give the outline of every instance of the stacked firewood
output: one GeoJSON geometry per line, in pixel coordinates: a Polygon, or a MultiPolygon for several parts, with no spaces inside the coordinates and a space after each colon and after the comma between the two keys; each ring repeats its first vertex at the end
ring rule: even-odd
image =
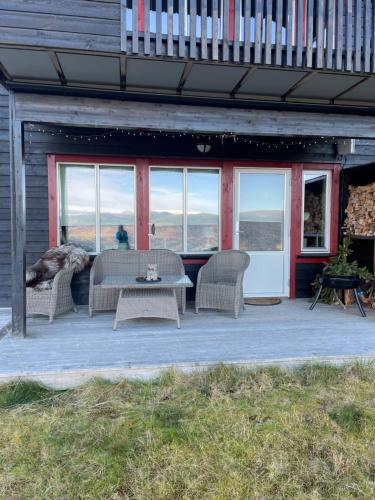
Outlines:
{"type": "Polygon", "coordinates": [[[348,234],[360,236],[375,236],[375,183],[374,183],[363,186],[349,186],[349,198],[348,205],[346,209],[346,215],[345,228],[348,234]]]}
{"type": "Polygon", "coordinates": [[[362,288],[366,289],[365,290],[365,295],[361,297],[362,303],[366,306],[371,307],[375,310],[375,279],[372,279],[371,281],[365,284],[362,288]]]}

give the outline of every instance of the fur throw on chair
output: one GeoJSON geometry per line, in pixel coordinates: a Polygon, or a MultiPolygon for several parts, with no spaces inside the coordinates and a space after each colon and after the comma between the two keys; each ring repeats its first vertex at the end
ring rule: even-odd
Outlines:
{"type": "Polygon", "coordinates": [[[26,274],[26,287],[32,287],[38,290],[47,290],[52,288],[52,283],[55,276],[60,270],[73,268],[75,273],[82,271],[89,261],[89,257],[86,251],[79,247],[76,247],[72,245],[63,245],[47,250],[36,263],[27,269],[26,274]]]}

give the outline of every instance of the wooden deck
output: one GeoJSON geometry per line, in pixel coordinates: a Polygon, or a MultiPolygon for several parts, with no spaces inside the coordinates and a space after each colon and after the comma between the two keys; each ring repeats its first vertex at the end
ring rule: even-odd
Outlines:
{"type": "Polygon", "coordinates": [[[295,364],[306,361],[330,361],[338,363],[355,359],[375,359],[375,311],[368,311],[368,318],[361,318],[356,308],[351,307],[345,311],[338,307],[318,305],[314,311],[308,311],[309,302],[300,299],[293,301],[285,300],[281,305],[265,307],[248,306],[237,321],[226,312],[204,311],[196,316],[190,306],[182,321],[181,330],[177,330],[174,322],[159,320],[133,320],[121,324],[116,332],[112,331],[113,313],[97,313],[91,320],[88,316],[87,309],[82,307],[78,314],[73,313],[58,317],[51,326],[45,317],[36,317],[28,320],[28,337],[24,339],[11,339],[9,334],[0,340],[0,382],[20,377],[36,379],[56,387],[66,387],[73,386],[95,376],[115,379],[123,377],[154,377],[164,368],[174,366],[184,370],[189,370],[221,362],[249,365],[264,364],[295,364]]]}

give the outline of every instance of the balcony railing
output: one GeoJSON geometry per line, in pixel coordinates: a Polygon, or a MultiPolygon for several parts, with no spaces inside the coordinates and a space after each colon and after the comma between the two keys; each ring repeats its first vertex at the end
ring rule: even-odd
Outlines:
{"type": "Polygon", "coordinates": [[[121,0],[122,50],[138,55],[165,56],[187,59],[295,67],[371,73],[375,71],[375,13],[373,0],[178,0],[143,0],[137,1],[121,0]]]}

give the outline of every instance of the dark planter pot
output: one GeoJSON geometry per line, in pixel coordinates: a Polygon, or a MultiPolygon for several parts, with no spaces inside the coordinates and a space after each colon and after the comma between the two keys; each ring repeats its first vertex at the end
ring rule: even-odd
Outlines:
{"type": "Polygon", "coordinates": [[[322,277],[322,282],[323,286],[330,288],[339,289],[354,289],[359,287],[361,281],[358,277],[354,276],[344,275],[324,274],[322,277]]]}

